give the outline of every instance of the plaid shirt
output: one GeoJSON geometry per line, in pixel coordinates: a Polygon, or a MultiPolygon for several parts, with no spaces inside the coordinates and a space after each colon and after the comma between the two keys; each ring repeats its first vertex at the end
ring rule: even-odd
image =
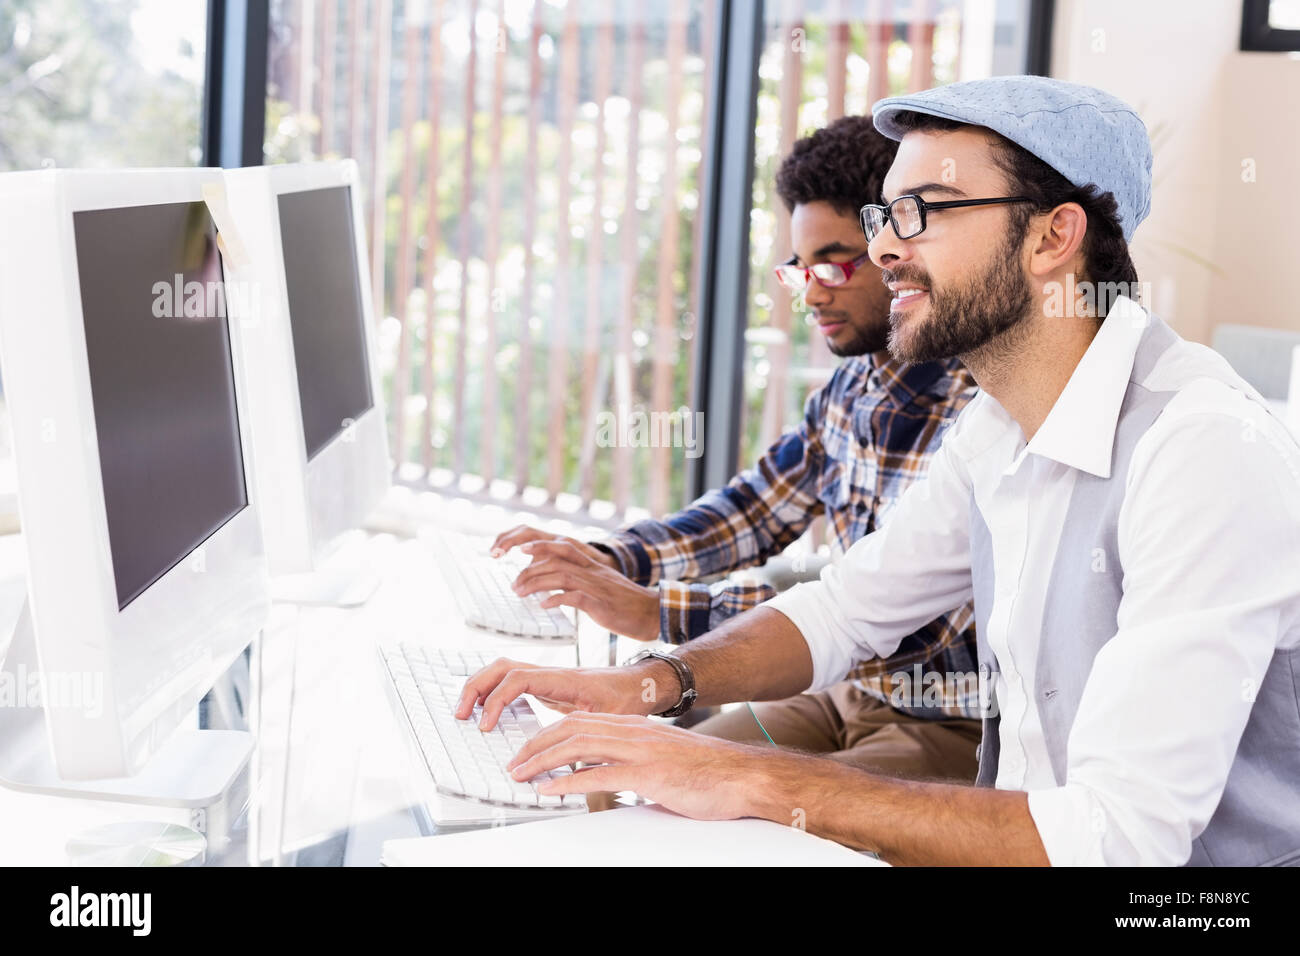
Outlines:
{"type": "MultiPolygon", "coordinates": [[[[710,585],[688,581],[761,564],[800,537],[818,515],[826,515],[835,535],[832,548],[837,555],[885,522],[901,493],[926,472],[929,456],[939,447],[946,428],[975,393],[975,382],[957,361],[908,365],[890,360],[878,365],[869,358],[850,358],[837,368],[828,384],[808,398],[800,427],[782,436],[753,468],[739,473],[725,488],[707,493],[685,509],[662,519],[636,522],[597,544],[616,558],[624,574],[643,585],[659,584],[662,640],[680,644],[714,629],[729,617],[760,604],[776,594],[768,584],[723,581],[710,585]]],[[[891,657],[860,662],[849,675],[866,692],[885,702],[901,683],[894,675],[907,673],[908,687],[919,686],[921,666],[944,673],[973,673],[977,671],[973,609],[967,604],[906,637],[891,657]]],[[[927,686],[922,707],[896,706],[903,712],[925,719],[979,716],[978,693],[963,694],[963,681],[939,681],[932,691],[927,686]]]]}

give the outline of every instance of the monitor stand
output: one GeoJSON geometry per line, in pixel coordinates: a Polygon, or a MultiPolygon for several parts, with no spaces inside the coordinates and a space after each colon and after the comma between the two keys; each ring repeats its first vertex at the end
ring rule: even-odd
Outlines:
{"type": "Polygon", "coordinates": [[[272,600],[277,603],[313,607],[355,608],[365,604],[378,589],[381,579],[373,565],[373,555],[368,545],[369,537],[364,532],[354,531],[345,535],[338,546],[327,555],[317,559],[316,569],[310,572],[274,575],[270,580],[272,600]]]}
{"type": "MultiPolygon", "coordinates": [[[[253,736],[250,732],[229,730],[178,730],[156,751],[139,773],[130,777],[89,780],[63,780],[59,775],[52,756],[43,705],[21,706],[27,702],[16,698],[0,708],[0,786],[11,790],[79,799],[200,810],[220,805],[247,764],[253,748],[253,736]]],[[[13,694],[26,696],[27,690],[40,673],[29,606],[25,600],[0,669],[0,681],[10,682],[13,694]]]]}

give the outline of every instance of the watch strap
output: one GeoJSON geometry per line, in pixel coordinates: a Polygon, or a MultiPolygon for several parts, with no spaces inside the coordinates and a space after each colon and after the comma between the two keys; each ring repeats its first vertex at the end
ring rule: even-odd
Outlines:
{"type": "Polygon", "coordinates": [[[641,652],[627,662],[629,666],[647,659],[658,659],[666,662],[674,669],[681,692],[679,699],[671,708],[653,715],[670,718],[684,714],[692,707],[698,696],[696,689],[693,671],[684,660],[672,654],[654,650],[647,650],[641,652]]]}

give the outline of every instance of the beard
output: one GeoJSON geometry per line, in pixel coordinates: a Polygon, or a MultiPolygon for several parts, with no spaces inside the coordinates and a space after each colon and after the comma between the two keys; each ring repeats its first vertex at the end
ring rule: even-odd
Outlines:
{"type": "MultiPolygon", "coordinates": [[[[857,357],[878,352],[887,349],[890,335],[888,323],[875,323],[868,329],[855,324],[847,314],[843,314],[847,329],[853,336],[846,341],[838,344],[829,339],[825,340],[829,351],[837,357],[857,357]]],[[[826,315],[831,313],[821,313],[826,315]]]]}
{"type": "Polygon", "coordinates": [[[884,282],[913,282],[927,289],[929,294],[930,317],[919,322],[914,320],[907,336],[900,335],[901,316],[891,311],[888,347],[894,358],[911,363],[941,360],[999,348],[1010,343],[1014,330],[1030,315],[1034,302],[1034,291],[1020,264],[1020,239],[1008,236],[982,272],[949,289],[936,290],[924,272],[903,267],[897,270],[884,270],[884,282]]]}

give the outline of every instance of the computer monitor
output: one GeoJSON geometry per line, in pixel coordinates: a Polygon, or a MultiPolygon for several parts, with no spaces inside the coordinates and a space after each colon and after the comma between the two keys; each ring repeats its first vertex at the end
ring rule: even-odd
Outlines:
{"type": "MultiPolygon", "coordinates": [[[[144,171],[41,171],[0,176],[0,360],[11,422],[22,531],[27,559],[28,607],[4,664],[9,674],[30,641],[41,678],[45,731],[29,740],[20,719],[9,713],[0,739],[0,778],[33,788],[57,787],[57,781],[126,777],[139,772],[192,721],[196,705],[254,638],[269,611],[269,584],[255,489],[249,478],[251,440],[244,411],[239,327],[225,316],[222,260],[202,187],[221,182],[216,170],[152,170],[144,171]],[[55,778],[42,763],[52,754],[55,778]]],[[[195,765],[177,775],[200,774],[212,759],[189,756],[195,765]]]]}
{"type": "Polygon", "coordinates": [[[325,570],[347,532],[359,529],[390,488],[391,474],[375,350],[371,292],[368,280],[359,182],[355,162],[345,161],[226,170],[225,184],[231,219],[245,253],[227,276],[239,287],[237,299],[251,394],[251,429],[257,461],[268,555],[273,576],[319,574],[319,588],[305,587],[306,603],[351,603],[341,592],[354,587],[364,570],[348,564],[332,581],[325,570]]]}

